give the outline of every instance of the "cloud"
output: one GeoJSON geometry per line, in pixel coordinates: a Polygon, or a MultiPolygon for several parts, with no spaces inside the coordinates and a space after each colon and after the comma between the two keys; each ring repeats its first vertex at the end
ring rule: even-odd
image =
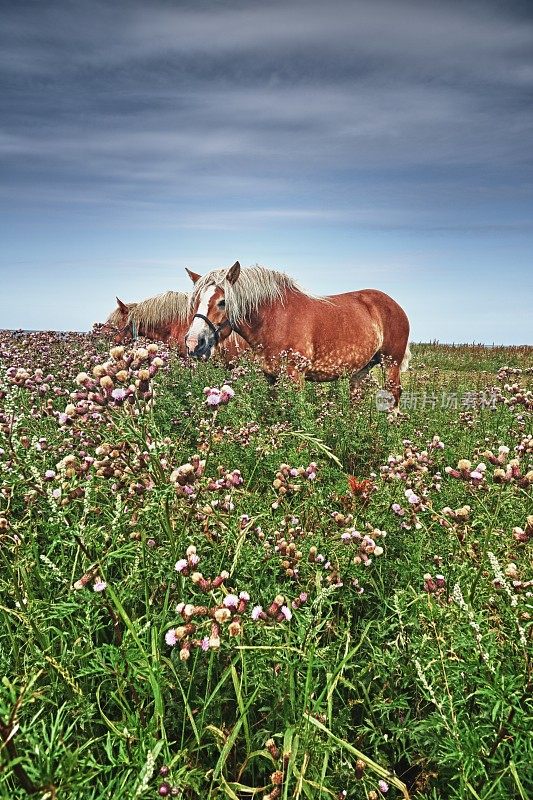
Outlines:
{"type": "MultiPolygon", "coordinates": [[[[533,174],[531,156],[533,133],[533,19],[529,2],[418,0],[243,0],[158,0],[150,1],[59,0],[53,3],[4,1],[0,31],[0,170],[0,203],[6,224],[2,270],[19,261],[63,274],[62,259],[104,279],[105,270],[124,277],[121,264],[147,263],[146,292],[152,270],[167,289],[165,265],[177,251],[189,262],[240,257],[240,247],[259,261],[286,260],[288,252],[299,270],[319,246],[351,274],[358,266],[356,249],[366,247],[364,255],[382,264],[397,244],[436,241],[434,263],[441,243],[469,239],[478,248],[439,267],[443,274],[456,263],[483,276],[484,263],[500,245],[498,270],[506,271],[514,256],[508,244],[529,238],[533,216],[533,174]],[[106,261],[101,271],[90,266],[93,252],[106,261]]],[[[50,309],[57,289],[51,282],[50,309]]]]}

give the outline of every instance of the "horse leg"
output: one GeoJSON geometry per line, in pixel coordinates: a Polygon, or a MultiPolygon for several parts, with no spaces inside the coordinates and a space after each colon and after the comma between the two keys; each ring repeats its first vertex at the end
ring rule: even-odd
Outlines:
{"type": "Polygon", "coordinates": [[[349,381],[350,401],[355,404],[361,400],[362,394],[362,385],[373,367],[380,363],[381,359],[381,355],[378,351],[373,357],[367,365],[360,370],[350,375],[349,381]]]}
{"type": "Polygon", "coordinates": [[[400,366],[395,362],[387,369],[387,383],[386,388],[392,395],[394,399],[393,407],[391,410],[394,414],[398,414],[399,411],[400,399],[402,391],[400,375],[400,366]]]}

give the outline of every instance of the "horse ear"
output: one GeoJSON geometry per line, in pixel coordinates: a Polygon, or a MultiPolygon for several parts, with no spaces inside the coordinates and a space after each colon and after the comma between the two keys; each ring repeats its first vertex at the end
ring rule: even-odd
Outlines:
{"type": "Polygon", "coordinates": [[[127,304],[122,301],[117,297],[116,297],[118,308],[124,313],[128,313],[129,310],[127,304]]]}
{"type": "Polygon", "coordinates": [[[240,264],[237,260],[233,266],[229,268],[226,274],[226,279],[230,284],[234,284],[238,278],[241,270],[240,264]]]}
{"type": "Polygon", "coordinates": [[[194,285],[201,277],[201,275],[192,271],[187,268],[185,268],[187,272],[193,283],[194,285]]]}

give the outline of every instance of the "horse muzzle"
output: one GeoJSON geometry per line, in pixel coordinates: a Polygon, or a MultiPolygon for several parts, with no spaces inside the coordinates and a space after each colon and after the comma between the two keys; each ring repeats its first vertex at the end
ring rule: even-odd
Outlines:
{"type": "Polygon", "coordinates": [[[185,341],[188,356],[195,358],[203,358],[206,360],[210,357],[213,347],[213,345],[206,336],[200,335],[198,339],[191,337],[187,337],[185,341]]]}

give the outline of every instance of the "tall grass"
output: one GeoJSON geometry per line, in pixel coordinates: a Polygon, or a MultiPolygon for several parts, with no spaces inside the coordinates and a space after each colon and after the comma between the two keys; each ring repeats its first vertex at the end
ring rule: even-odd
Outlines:
{"type": "Polygon", "coordinates": [[[375,408],[378,369],[358,406],[350,406],[347,383],[311,385],[299,392],[285,379],[272,390],[252,364],[242,363],[229,373],[215,362],[185,365],[172,354],[121,354],[110,360],[103,342],[88,337],[35,334],[20,338],[4,335],[0,342],[0,469],[3,477],[0,498],[0,673],[1,798],[135,798],[173,795],[189,798],[369,798],[382,797],[524,799],[532,793],[531,540],[533,534],[531,409],[532,349],[417,345],[404,388],[410,403],[395,422],[375,408]],[[235,394],[212,406],[203,388],[220,388],[229,382],[235,394]],[[127,398],[110,391],[132,385],[127,398]]]}

